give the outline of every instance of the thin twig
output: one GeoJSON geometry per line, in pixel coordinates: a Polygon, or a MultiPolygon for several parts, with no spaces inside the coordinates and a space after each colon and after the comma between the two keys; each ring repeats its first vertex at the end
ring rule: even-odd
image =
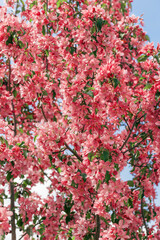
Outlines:
{"type": "MultiPolygon", "coordinates": [[[[48,58],[46,54],[46,72],[48,72],[48,58]]],[[[48,8],[48,0],[46,0],[46,14],[47,16],[48,8]]],[[[47,33],[48,34],[49,33],[48,24],[46,25],[47,33]]],[[[48,19],[48,16],[45,17],[48,19]]]]}
{"type": "Polygon", "coordinates": [[[125,154],[127,152],[132,150],[137,147],[146,139],[147,139],[148,135],[144,137],[141,141],[131,148],[130,148],[124,152],[122,153],[125,154]]]}
{"type": "MultiPolygon", "coordinates": [[[[145,115],[145,114],[140,117],[141,118],[135,119],[135,120],[132,126],[132,129],[131,127],[128,135],[122,146],[120,147],[120,151],[121,151],[128,141],[131,135],[133,130],[136,123],[137,122],[141,120],[145,115]]],[[[124,153],[125,153],[125,152],[124,151],[124,153]]]]}
{"type": "Polygon", "coordinates": [[[66,142],[64,144],[69,151],[73,153],[73,155],[77,157],[81,162],[83,161],[82,157],[79,156],[76,151],[72,150],[66,142]]]}
{"type": "Polygon", "coordinates": [[[41,107],[40,107],[44,118],[47,123],[48,121],[48,120],[44,112],[43,106],[41,104],[41,107]]]}
{"type": "Polygon", "coordinates": [[[17,134],[17,127],[16,120],[15,109],[14,104],[12,99],[11,101],[13,113],[14,123],[14,138],[17,134]]]}
{"type": "MultiPolygon", "coordinates": [[[[31,227],[33,228],[37,226],[37,225],[42,223],[44,221],[42,220],[40,221],[33,226],[31,227]]],[[[19,239],[20,240],[27,234],[29,233],[25,232],[19,239]]],[[[28,226],[28,228],[29,228],[29,227],[28,226]]],[[[26,230],[27,230],[27,229],[26,228],[26,230]]]]}
{"type": "Polygon", "coordinates": [[[131,130],[129,125],[128,122],[124,116],[124,120],[128,127],[129,131],[131,130]]]}
{"type": "Polygon", "coordinates": [[[40,167],[41,170],[46,177],[52,182],[51,178],[45,173],[42,167],[40,167]]]}
{"type": "Polygon", "coordinates": [[[149,233],[147,224],[145,220],[144,212],[143,207],[143,201],[144,193],[144,189],[142,190],[143,192],[142,191],[141,202],[141,213],[143,221],[144,226],[146,230],[147,238],[149,234],[149,233]]]}
{"type": "Polygon", "coordinates": [[[131,135],[136,122],[135,120],[134,122],[131,129],[130,130],[128,135],[126,139],[120,148],[120,152],[126,144],[131,135]]]}

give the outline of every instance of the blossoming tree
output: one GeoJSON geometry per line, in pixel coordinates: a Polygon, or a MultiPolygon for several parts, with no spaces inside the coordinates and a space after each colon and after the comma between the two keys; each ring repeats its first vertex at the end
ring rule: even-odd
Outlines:
{"type": "Polygon", "coordinates": [[[142,19],[134,16],[130,16],[131,0],[25,0],[8,0],[0,10],[0,161],[0,233],[3,240],[10,233],[12,240],[29,239],[53,240],[58,239],[76,240],[149,239],[160,239],[160,207],[155,205],[155,185],[159,185],[160,177],[160,71],[159,63],[160,45],[155,48],[141,27],[142,19]],[[33,192],[32,188],[40,182],[44,184],[47,180],[50,184],[48,191],[48,196],[44,198],[33,192]],[[120,174],[127,165],[131,171],[132,180],[123,181],[120,174]],[[7,198],[10,198],[10,206],[5,205],[7,198]],[[20,238],[16,233],[18,228],[20,232],[20,238]]]}

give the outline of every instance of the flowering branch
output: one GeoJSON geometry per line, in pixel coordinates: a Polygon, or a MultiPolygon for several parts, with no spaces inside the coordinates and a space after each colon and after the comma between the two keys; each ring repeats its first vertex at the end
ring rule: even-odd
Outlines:
{"type": "MultiPolygon", "coordinates": [[[[131,135],[133,130],[136,123],[137,122],[141,120],[145,115],[145,114],[140,117],[141,118],[135,119],[135,120],[131,128],[129,128],[129,133],[126,139],[123,144],[120,148],[120,150],[122,150],[124,146],[125,146],[129,139],[131,135]]],[[[128,151],[129,150],[125,151],[124,153],[128,151]]],[[[127,125],[128,125],[128,124],[127,123],[127,125]]]]}
{"type": "Polygon", "coordinates": [[[123,152],[124,155],[125,153],[134,149],[140,145],[146,138],[147,140],[148,135],[144,137],[141,141],[131,148],[130,148],[123,152]]]}

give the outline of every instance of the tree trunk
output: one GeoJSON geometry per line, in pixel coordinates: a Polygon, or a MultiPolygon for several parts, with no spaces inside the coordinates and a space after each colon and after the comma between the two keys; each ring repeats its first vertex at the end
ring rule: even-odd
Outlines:
{"type": "Polygon", "coordinates": [[[96,215],[96,231],[95,235],[94,240],[99,240],[100,234],[100,219],[99,215],[96,215]]]}
{"type": "Polygon", "coordinates": [[[14,193],[14,183],[12,182],[10,182],[10,190],[11,198],[10,196],[11,204],[11,210],[13,214],[11,217],[11,227],[12,231],[11,234],[12,238],[10,239],[15,240],[16,240],[16,232],[15,217],[15,208],[14,193]]]}

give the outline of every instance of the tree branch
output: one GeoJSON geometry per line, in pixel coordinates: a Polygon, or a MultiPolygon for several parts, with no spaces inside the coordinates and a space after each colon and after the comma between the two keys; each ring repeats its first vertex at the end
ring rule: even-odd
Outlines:
{"type": "Polygon", "coordinates": [[[46,174],[48,173],[45,173],[45,172],[41,166],[39,166],[42,172],[48,179],[49,180],[52,182],[51,178],[46,174]]]}
{"type": "Polygon", "coordinates": [[[46,116],[44,112],[43,106],[41,104],[40,109],[41,107],[41,111],[46,122],[48,122],[48,118],[47,120],[46,116]]]}
{"type": "MultiPolygon", "coordinates": [[[[46,54],[46,73],[48,73],[48,58],[46,54]]],[[[46,0],[46,14],[47,16],[48,8],[48,0],[46,0]]],[[[47,26],[46,24],[47,34],[49,33],[48,28],[48,23],[47,26]]],[[[48,15],[47,18],[48,20],[48,15]]]]}
{"type": "Polygon", "coordinates": [[[128,135],[126,139],[120,148],[120,152],[126,144],[129,139],[131,135],[136,122],[135,120],[134,122],[131,129],[130,130],[128,135]]]}
{"type": "Polygon", "coordinates": [[[94,238],[94,240],[99,240],[100,234],[100,219],[99,215],[96,215],[96,232],[94,238]]]}
{"type": "MultiPolygon", "coordinates": [[[[11,204],[10,209],[13,213],[13,215],[11,217],[11,229],[12,229],[11,233],[12,237],[12,240],[16,240],[16,233],[15,216],[15,208],[14,191],[14,183],[12,182],[10,182],[10,191],[11,197],[10,195],[11,204]]],[[[14,123],[14,138],[17,134],[17,129],[16,120],[15,109],[14,104],[12,99],[11,101],[12,108],[14,123]]],[[[11,87],[11,66],[10,59],[8,59],[9,65],[9,77],[8,81],[9,85],[9,91],[12,96],[11,87]]]]}
{"type": "Polygon", "coordinates": [[[14,138],[17,134],[17,129],[16,120],[15,109],[14,104],[12,99],[11,101],[13,113],[14,123],[14,138]]]}
{"type": "Polygon", "coordinates": [[[10,190],[11,194],[10,192],[11,196],[10,195],[11,202],[11,206],[10,208],[13,213],[13,215],[11,217],[11,225],[12,229],[11,227],[12,231],[11,233],[12,235],[12,240],[16,240],[16,232],[15,217],[15,207],[14,192],[14,183],[12,182],[10,182],[10,190]]]}
{"type": "Polygon", "coordinates": [[[128,127],[129,131],[131,130],[129,125],[125,117],[124,116],[124,120],[128,127]]]}
{"type": "Polygon", "coordinates": [[[132,150],[139,146],[146,138],[147,140],[148,135],[144,137],[141,141],[131,148],[130,148],[124,152],[122,153],[125,154],[127,152],[132,150]]]}
{"type": "MultiPolygon", "coordinates": [[[[32,229],[33,228],[42,223],[43,221],[44,220],[40,220],[39,222],[34,225],[32,225],[32,229]]],[[[26,231],[18,240],[21,240],[24,236],[28,234],[26,231]]],[[[26,229],[27,230],[29,227],[26,229]]]]}
{"type": "MultiPolygon", "coordinates": [[[[141,117],[137,119],[135,117],[135,120],[132,126],[132,128],[129,128],[129,133],[126,139],[120,148],[120,152],[122,150],[128,141],[131,135],[133,130],[136,123],[137,122],[141,120],[145,115],[145,114],[141,116],[141,117]]],[[[125,121],[126,121],[126,120],[125,119],[125,121]]],[[[127,125],[128,125],[128,124],[127,123],[127,125]]],[[[125,153],[125,152],[124,151],[124,153],[125,153]]]]}
{"type": "Polygon", "coordinates": [[[143,201],[144,193],[144,189],[142,190],[143,192],[142,191],[141,202],[141,213],[143,221],[143,222],[146,232],[147,238],[149,234],[147,223],[146,223],[143,209],[143,201]]]}
{"type": "Polygon", "coordinates": [[[65,142],[64,144],[69,151],[73,153],[73,155],[77,157],[81,162],[83,161],[82,157],[81,157],[76,153],[78,152],[76,152],[70,148],[68,144],[65,142]]]}

